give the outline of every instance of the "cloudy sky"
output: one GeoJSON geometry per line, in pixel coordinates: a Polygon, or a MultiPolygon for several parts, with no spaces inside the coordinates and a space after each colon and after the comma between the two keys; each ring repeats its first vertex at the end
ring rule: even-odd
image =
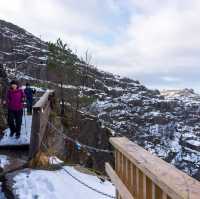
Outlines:
{"type": "Polygon", "coordinates": [[[14,23],[24,28],[38,36],[41,35],[43,40],[50,41],[54,41],[59,37],[69,44],[69,46],[82,57],[87,48],[93,57],[92,63],[102,69],[107,71],[137,79],[144,83],[148,86],[154,88],[183,88],[187,87],[199,90],[200,82],[200,0],[5,0],[0,2],[0,18],[14,23]]]}

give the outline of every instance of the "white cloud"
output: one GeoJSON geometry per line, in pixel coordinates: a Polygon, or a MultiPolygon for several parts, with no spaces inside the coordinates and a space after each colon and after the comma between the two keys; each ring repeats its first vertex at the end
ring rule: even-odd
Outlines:
{"type": "Polygon", "coordinates": [[[177,86],[184,87],[191,86],[198,87],[200,82],[199,78],[200,74],[199,68],[200,62],[199,56],[200,52],[200,0],[194,0],[125,0],[127,1],[119,0],[86,0],[82,1],[64,0],[37,0],[33,1],[27,0],[9,0],[0,2],[0,18],[13,22],[25,28],[38,36],[40,33],[45,40],[54,40],[59,37],[63,39],[81,54],[88,48],[93,54],[93,62],[103,69],[129,76],[139,78],[149,85],[166,86],[177,86]]]}

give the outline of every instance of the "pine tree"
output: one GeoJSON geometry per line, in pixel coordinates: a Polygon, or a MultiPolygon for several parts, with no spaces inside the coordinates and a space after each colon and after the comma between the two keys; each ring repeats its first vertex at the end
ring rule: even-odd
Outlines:
{"type": "Polygon", "coordinates": [[[65,114],[64,113],[64,96],[63,85],[66,84],[71,84],[73,80],[74,74],[76,73],[75,68],[75,63],[78,61],[80,61],[77,56],[72,51],[68,46],[66,43],[65,43],[60,39],[58,39],[56,43],[53,43],[49,42],[48,45],[49,54],[48,63],[48,69],[51,70],[57,74],[56,81],[60,85],[61,91],[60,89],[61,101],[61,115],[65,114]]]}

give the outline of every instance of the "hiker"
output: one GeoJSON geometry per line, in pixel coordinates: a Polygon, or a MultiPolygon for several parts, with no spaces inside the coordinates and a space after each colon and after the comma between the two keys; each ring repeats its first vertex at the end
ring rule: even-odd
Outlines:
{"type": "Polygon", "coordinates": [[[10,129],[10,136],[13,137],[14,133],[17,139],[20,137],[22,121],[23,111],[23,104],[25,97],[23,90],[19,88],[19,84],[17,81],[13,80],[10,84],[10,87],[7,93],[7,100],[8,116],[8,125],[10,129]]]}
{"type": "Polygon", "coordinates": [[[32,112],[33,100],[33,95],[35,94],[36,90],[31,88],[29,83],[26,83],[26,87],[24,91],[24,92],[26,96],[27,110],[27,114],[30,114],[31,116],[32,112]]]}

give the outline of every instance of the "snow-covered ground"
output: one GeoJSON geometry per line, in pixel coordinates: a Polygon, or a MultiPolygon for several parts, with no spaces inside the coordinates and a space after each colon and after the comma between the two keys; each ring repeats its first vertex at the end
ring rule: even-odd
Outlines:
{"type": "MultiPolygon", "coordinates": [[[[74,179],[63,170],[54,171],[38,170],[33,170],[29,173],[22,173],[16,175],[14,179],[15,183],[13,187],[20,199],[36,199],[34,198],[47,199],[51,198],[56,199],[66,199],[64,198],[71,199],[108,199],[109,197],[101,195],[102,194],[97,193],[81,184],[74,179]]],[[[73,167],[65,166],[64,168],[74,176],[90,186],[98,190],[113,196],[115,195],[115,189],[113,185],[108,181],[102,182],[95,176],[90,175],[82,173],[78,171],[73,167]]]]}
{"type": "Polygon", "coordinates": [[[2,139],[0,139],[0,146],[13,145],[23,145],[30,144],[31,127],[32,123],[32,116],[30,115],[25,114],[24,116],[23,114],[23,119],[21,131],[21,135],[19,139],[16,139],[15,136],[11,137],[8,135],[10,135],[10,131],[11,130],[7,129],[4,131],[4,135],[2,139]]]}

